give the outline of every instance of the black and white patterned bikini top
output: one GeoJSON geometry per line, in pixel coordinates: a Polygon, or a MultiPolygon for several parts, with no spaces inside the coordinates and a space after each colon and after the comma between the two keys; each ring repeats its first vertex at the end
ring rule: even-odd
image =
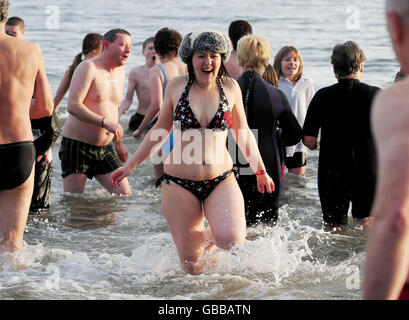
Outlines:
{"type": "MultiPolygon", "coordinates": [[[[188,95],[190,88],[193,83],[194,82],[190,80],[187,84],[184,91],[181,96],[177,104],[175,109],[173,118],[175,127],[183,131],[189,129],[200,129],[201,125],[195,116],[190,106],[188,95]]],[[[207,129],[220,130],[225,130],[231,127],[232,117],[228,103],[228,101],[224,93],[220,80],[217,77],[216,80],[219,88],[220,96],[220,101],[219,106],[213,118],[207,126],[207,129]]]]}

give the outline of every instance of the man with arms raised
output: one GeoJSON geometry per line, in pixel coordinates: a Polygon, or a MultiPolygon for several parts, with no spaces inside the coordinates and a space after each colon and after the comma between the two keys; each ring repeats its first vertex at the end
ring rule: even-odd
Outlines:
{"type": "MultiPolygon", "coordinates": [[[[409,299],[409,147],[409,79],[407,78],[396,83],[379,94],[374,103],[372,117],[372,125],[379,156],[378,171],[378,180],[374,206],[371,213],[373,220],[368,241],[364,295],[364,299],[409,299]]],[[[405,74],[409,74],[409,0],[386,0],[387,26],[394,50],[405,74]]]]}
{"type": "Polygon", "coordinates": [[[151,93],[149,79],[149,69],[159,64],[160,62],[154,47],[154,38],[150,37],[143,42],[142,49],[142,53],[145,58],[145,64],[140,66],[134,67],[129,73],[127,90],[125,98],[121,104],[119,111],[119,116],[127,112],[133,102],[134,92],[136,93],[138,100],[138,104],[136,112],[130,119],[128,127],[129,131],[132,132],[136,130],[141,123],[150,104],[151,98],[151,93]]]}
{"type": "Polygon", "coordinates": [[[132,46],[130,33],[125,30],[121,29],[112,29],[103,36],[103,50],[100,56],[82,62],[74,72],[70,87],[70,92],[68,100],[68,109],[69,115],[62,133],[63,137],[59,154],[61,165],[64,188],[64,192],[80,193],[84,192],[87,176],[90,180],[94,177],[111,193],[122,194],[132,194],[128,181],[124,180],[118,188],[113,188],[109,181],[110,173],[121,166],[121,161],[125,162],[127,158],[127,152],[121,141],[123,131],[118,119],[118,109],[121,101],[124,84],[125,72],[124,65],[130,55],[132,46]],[[119,155],[116,154],[112,145],[112,140],[119,155]]]}
{"type": "Polygon", "coordinates": [[[39,118],[50,116],[53,110],[53,100],[50,87],[47,78],[43,60],[39,47],[35,44],[9,36],[4,31],[8,13],[8,0],[0,0],[0,129],[0,195],[0,252],[15,252],[23,245],[23,237],[33,191],[35,150],[30,122],[30,118],[39,118]],[[35,102],[31,107],[29,106],[34,95],[35,102]]]}

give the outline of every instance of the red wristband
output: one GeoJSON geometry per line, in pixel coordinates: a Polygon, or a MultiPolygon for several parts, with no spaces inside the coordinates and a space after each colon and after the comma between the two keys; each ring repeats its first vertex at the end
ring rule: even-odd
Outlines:
{"type": "Polygon", "coordinates": [[[262,175],[266,173],[266,171],[264,170],[260,170],[260,171],[255,173],[256,177],[258,175],[262,175]]]}

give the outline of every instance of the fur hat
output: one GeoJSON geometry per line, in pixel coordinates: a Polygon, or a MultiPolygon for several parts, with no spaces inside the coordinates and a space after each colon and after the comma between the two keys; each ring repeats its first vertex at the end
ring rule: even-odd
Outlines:
{"type": "Polygon", "coordinates": [[[203,30],[205,31],[194,32],[188,33],[183,39],[178,51],[179,55],[184,63],[187,63],[191,55],[195,52],[200,51],[211,52],[215,52],[220,53],[223,61],[225,62],[229,59],[232,48],[230,40],[226,35],[220,32],[209,30],[203,30]]]}

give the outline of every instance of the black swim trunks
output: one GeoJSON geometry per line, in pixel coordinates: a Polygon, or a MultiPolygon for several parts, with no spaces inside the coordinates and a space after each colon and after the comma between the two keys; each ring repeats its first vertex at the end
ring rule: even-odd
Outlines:
{"type": "Polygon", "coordinates": [[[79,173],[86,174],[89,179],[91,179],[96,175],[107,174],[121,167],[121,163],[111,143],[105,146],[96,146],[88,144],[69,138],[63,137],[61,143],[59,154],[59,157],[61,161],[62,177],[64,178],[70,174],[79,173]]]}
{"type": "Polygon", "coordinates": [[[137,113],[135,113],[130,119],[128,126],[128,130],[131,132],[136,131],[134,130],[138,129],[144,118],[144,115],[137,113]]]}
{"type": "Polygon", "coordinates": [[[19,142],[0,145],[0,176],[2,177],[0,180],[0,190],[14,189],[24,183],[28,178],[32,172],[35,159],[35,148],[33,142],[19,142]]]}
{"type": "MultiPolygon", "coordinates": [[[[141,114],[136,112],[135,114],[131,116],[128,126],[128,130],[131,132],[132,132],[139,128],[139,127],[143,120],[145,116],[146,115],[141,114]]],[[[155,118],[152,122],[152,123],[147,126],[148,131],[150,129],[151,129],[156,122],[157,120],[157,118],[155,118]]]]}

